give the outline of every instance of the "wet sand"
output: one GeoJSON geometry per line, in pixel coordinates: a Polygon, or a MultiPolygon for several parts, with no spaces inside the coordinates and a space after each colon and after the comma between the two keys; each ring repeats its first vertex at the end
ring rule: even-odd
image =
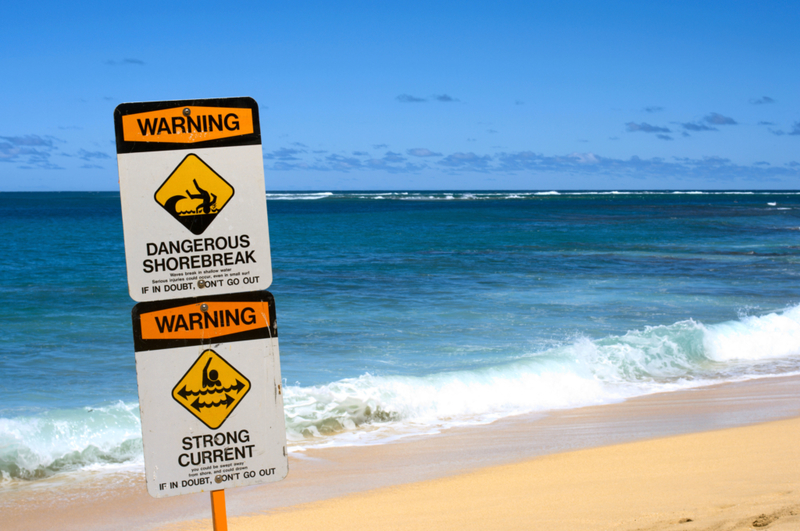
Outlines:
{"type": "MultiPolygon", "coordinates": [[[[471,528],[472,521],[488,529],[528,529],[545,525],[547,529],[672,529],[710,529],[707,523],[718,517],[726,530],[751,517],[777,518],[767,528],[792,524],[800,530],[800,521],[796,520],[800,474],[800,377],[781,377],[641,397],[621,403],[555,412],[545,416],[520,416],[477,427],[452,429],[434,436],[419,437],[381,446],[320,449],[290,456],[290,476],[280,483],[231,490],[226,492],[230,529],[291,529],[324,523],[326,528],[366,529],[471,528]]],[[[57,478],[5,491],[0,495],[3,529],[211,529],[208,493],[156,500],[146,495],[143,474],[98,475],[86,473],[65,483],[57,478]]]]}

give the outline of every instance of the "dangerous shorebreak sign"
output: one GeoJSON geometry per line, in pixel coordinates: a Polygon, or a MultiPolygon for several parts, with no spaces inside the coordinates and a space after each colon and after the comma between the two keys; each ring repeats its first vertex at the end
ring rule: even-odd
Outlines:
{"type": "Polygon", "coordinates": [[[134,300],[143,302],[268,289],[272,281],[272,274],[258,105],[252,98],[236,98],[120,104],[114,112],[129,293],[134,300]]]}
{"type": "Polygon", "coordinates": [[[274,299],[269,292],[261,291],[180,300],[138,303],[132,313],[147,489],[150,495],[156,498],[280,481],[288,474],[284,413],[274,299]]]}

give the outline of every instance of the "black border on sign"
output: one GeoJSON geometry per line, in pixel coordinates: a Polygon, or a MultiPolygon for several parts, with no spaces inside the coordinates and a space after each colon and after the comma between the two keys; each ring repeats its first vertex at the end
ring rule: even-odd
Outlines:
{"type": "Polygon", "coordinates": [[[143,302],[135,305],[132,310],[133,336],[135,352],[159,350],[192,346],[203,346],[257,339],[278,338],[274,297],[269,291],[257,291],[240,293],[216,295],[204,297],[177,299],[162,301],[143,302]],[[265,326],[257,329],[205,339],[143,339],[141,328],[141,315],[156,311],[193,304],[201,304],[205,302],[266,302],[268,306],[270,326],[265,326]]]}
{"type": "Polygon", "coordinates": [[[258,105],[254,99],[250,97],[224,98],[183,100],[149,102],[123,103],[117,106],[114,112],[114,120],[117,150],[117,154],[124,154],[141,152],[164,151],[251,145],[261,145],[260,123],[258,105]],[[191,143],[139,142],[124,141],[121,117],[128,115],[173,108],[180,106],[201,106],[243,108],[251,109],[253,116],[253,133],[225,138],[191,143]]]}

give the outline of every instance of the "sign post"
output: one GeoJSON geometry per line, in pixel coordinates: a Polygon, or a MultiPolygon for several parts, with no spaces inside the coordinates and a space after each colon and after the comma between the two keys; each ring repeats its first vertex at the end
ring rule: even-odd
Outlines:
{"type": "Polygon", "coordinates": [[[215,491],[211,491],[212,519],[214,531],[228,531],[226,513],[224,490],[217,490],[215,491]]]}
{"type": "Polygon", "coordinates": [[[288,472],[282,390],[274,297],[265,290],[272,283],[272,276],[258,106],[251,97],[120,104],[114,112],[129,293],[137,303],[132,313],[147,491],[154,498],[210,491],[214,530],[227,530],[224,489],[280,481],[288,472]]]}

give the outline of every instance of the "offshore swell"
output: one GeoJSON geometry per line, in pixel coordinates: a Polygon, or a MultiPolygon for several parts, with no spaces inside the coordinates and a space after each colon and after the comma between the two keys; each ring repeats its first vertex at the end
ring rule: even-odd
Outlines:
{"type": "MultiPolygon", "coordinates": [[[[800,261],[800,199],[796,192],[424,192],[268,194],[275,277],[273,287],[281,327],[281,350],[289,443],[294,451],[316,446],[380,443],[413,433],[433,433],[451,426],[481,423],[511,415],[621,401],[634,396],[722,382],[797,373],[800,360],[798,265],[800,261]]],[[[6,278],[0,286],[1,339],[0,474],[5,481],[34,479],[80,469],[141,469],[141,443],[126,290],[117,194],[0,194],[0,234],[10,250],[0,260],[6,278]],[[66,225],[70,229],[58,242],[46,236],[66,225]]]]}

